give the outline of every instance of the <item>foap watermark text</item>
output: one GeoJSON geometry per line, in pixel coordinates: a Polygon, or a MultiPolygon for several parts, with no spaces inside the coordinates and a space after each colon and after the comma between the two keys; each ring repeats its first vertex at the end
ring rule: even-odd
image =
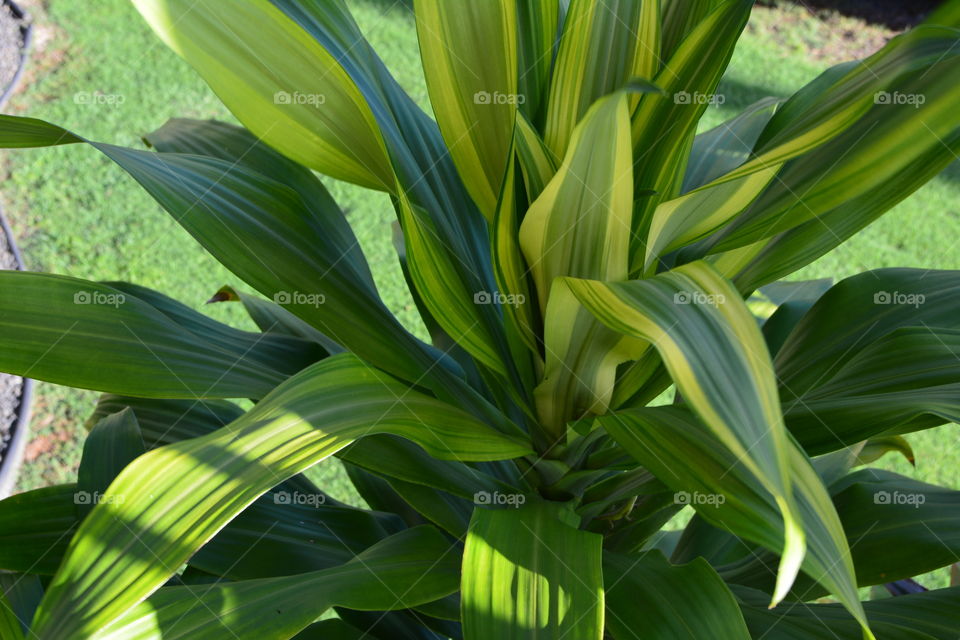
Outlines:
{"type": "Polygon", "coordinates": [[[879,291],[874,293],[873,303],[879,305],[901,305],[912,306],[916,308],[925,303],[925,295],[916,293],[908,293],[896,291],[891,292],[885,291],[879,291]]]}
{"type": "Polygon", "coordinates": [[[518,306],[524,304],[526,300],[524,294],[505,294],[497,291],[491,292],[482,291],[474,294],[474,303],[478,305],[497,304],[501,305],[518,306]]]}
{"type": "Polygon", "coordinates": [[[674,303],[680,305],[707,305],[716,307],[726,302],[726,297],[722,294],[708,294],[698,291],[679,291],[674,294],[674,303]]]}
{"type": "Polygon", "coordinates": [[[724,494],[703,493],[695,491],[691,492],[682,491],[674,493],[674,503],[678,505],[700,506],[701,505],[718,507],[726,502],[726,498],[724,494]]]}
{"type": "Polygon", "coordinates": [[[326,500],[326,495],[319,493],[305,493],[297,491],[292,492],[284,491],[278,491],[273,494],[274,503],[280,505],[294,505],[319,507],[325,504],[326,500]]]}
{"type": "Polygon", "coordinates": [[[526,496],[520,493],[502,493],[498,491],[491,492],[483,491],[479,491],[474,494],[474,503],[479,506],[506,506],[514,508],[518,508],[526,502],[526,496]]]}
{"type": "Polygon", "coordinates": [[[921,493],[906,493],[898,491],[889,492],[887,491],[878,491],[874,493],[874,503],[878,505],[909,505],[918,508],[926,502],[926,496],[921,493]]]}
{"type": "Polygon", "coordinates": [[[125,295],[121,293],[107,293],[99,291],[78,291],[74,293],[73,302],[78,305],[95,305],[112,306],[116,308],[125,303],[126,299],[125,295]]]}
{"type": "Polygon", "coordinates": [[[296,291],[291,292],[283,291],[279,291],[273,295],[274,303],[284,306],[297,305],[318,307],[325,303],[325,295],[318,293],[308,293],[296,291]]]}

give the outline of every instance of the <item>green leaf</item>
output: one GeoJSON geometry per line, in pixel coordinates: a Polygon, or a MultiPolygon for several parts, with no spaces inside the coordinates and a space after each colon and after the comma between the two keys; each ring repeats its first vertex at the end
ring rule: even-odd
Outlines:
{"type": "Polygon", "coordinates": [[[690,34],[694,28],[726,0],[661,0],[662,26],[662,57],[667,60],[675,54],[677,48],[690,34]]]}
{"type": "Polygon", "coordinates": [[[227,635],[242,640],[269,637],[281,640],[293,637],[334,605],[364,610],[386,610],[403,609],[432,601],[454,592],[458,583],[458,558],[442,535],[432,528],[423,527],[408,530],[386,539],[342,566],[294,576],[235,582],[210,586],[199,593],[191,587],[170,587],[162,589],[105,629],[93,635],[96,640],[169,640],[227,635]]]}
{"type": "Polygon", "coordinates": [[[83,637],[111,622],[157,588],[205,542],[262,493],[363,436],[378,433],[394,433],[411,439],[440,459],[493,460],[529,455],[526,445],[505,437],[458,409],[417,392],[366,365],[350,354],[339,354],[309,368],[284,383],[241,418],[212,434],[153,450],[127,467],[105,494],[124,498],[102,501],[80,527],[36,617],[34,631],[51,638],[83,637]]]}
{"type": "MultiPolygon", "coordinates": [[[[749,0],[725,0],[711,3],[707,13],[690,30],[671,56],[665,59],[662,69],[651,80],[664,91],[662,95],[652,93],[643,96],[632,117],[633,150],[638,159],[634,177],[637,192],[654,191],[653,196],[638,198],[633,218],[631,249],[631,266],[633,271],[643,264],[643,257],[650,241],[647,237],[654,211],[660,202],[675,197],[680,191],[690,146],[693,141],[698,121],[713,98],[715,90],[732,54],[734,46],[748,19],[753,2],[749,0]]],[[[665,14],[670,15],[672,9],[667,5],[665,14]]]]}
{"type": "Polygon", "coordinates": [[[519,490],[480,469],[457,462],[438,460],[429,456],[419,447],[404,439],[387,435],[368,436],[352,444],[337,454],[342,459],[378,474],[412,483],[443,490],[471,501],[478,492],[492,492],[511,493],[519,490]]]}
{"type": "MultiPolygon", "coordinates": [[[[785,603],[783,607],[772,610],[765,608],[764,594],[755,591],[734,587],[735,594],[741,602],[741,609],[753,637],[769,640],[833,640],[859,637],[858,624],[837,604],[785,603]]],[[[925,592],[863,603],[871,625],[883,640],[954,640],[960,620],[960,587],[925,592]]]]}
{"type": "Polygon", "coordinates": [[[756,322],[733,287],[704,262],[687,265],[648,280],[607,283],[566,278],[555,284],[553,307],[547,318],[546,344],[548,357],[545,389],[552,385],[552,396],[569,417],[578,417],[605,407],[618,363],[642,358],[652,345],[659,353],[680,393],[730,454],[739,460],[774,497],[782,513],[786,528],[784,561],[779,576],[777,600],[793,580],[804,554],[802,519],[794,503],[791,485],[789,440],[783,424],[772,366],[756,322]],[[596,321],[592,326],[580,307],[596,321]]]}
{"type": "Polygon", "coordinates": [[[959,272],[904,269],[884,269],[847,278],[832,288],[798,321],[774,360],[788,427],[810,453],[821,453],[841,448],[876,435],[903,433],[952,421],[957,412],[955,386],[960,383],[956,354],[960,352],[960,325],[955,310],[960,301],[959,272]]]}
{"type": "Polygon", "coordinates": [[[958,36],[952,29],[921,27],[893,40],[889,45],[864,62],[831,70],[799,92],[774,115],[754,149],[754,157],[739,168],[682,197],[662,204],[652,218],[646,256],[648,269],[665,252],[709,236],[687,259],[744,247],[804,223],[858,199],[856,219],[871,219],[919,186],[914,175],[927,175],[929,168],[910,169],[921,157],[943,167],[953,156],[949,148],[960,134],[960,122],[951,109],[958,91],[951,60],[958,36]],[[900,175],[906,169],[911,176],[900,175]]]}
{"type": "Polygon", "coordinates": [[[718,574],[702,558],[681,566],[669,564],[660,552],[652,551],[636,557],[626,556],[605,552],[603,558],[605,593],[607,610],[606,628],[616,640],[698,640],[707,636],[718,640],[751,640],[735,598],[718,574]]]}
{"type": "Polygon", "coordinates": [[[515,136],[514,140],[515,144],[516,156],[522,172],[527,200],[531,202],[537,199],[556,172],[559,162],[552,152],[548,149],[538,133],[526,118],[519,114],[516,123],[515,136]]]}
{"type": "Polygon", "coordinates": [[[800,320],[813,305],[833,284],[831,279],[791,282],[782,281],[773,283],[760,289],[760,293],[778,307],[775,310],[762,325],[763,335],[771,355],[776,356],[789,335],[800,320]]]}
{"type": "Polygon", "coordinates": [[[492,220],[508,160],[518,103],[527,98],[518,94],[517,7],[514,0],[451,0],[443,2],[417,0],[415,7],[416,25],[426,82],[437,121],[453,160],[470,194],[488,220],[492,220]]]}
{"type": "Polygon", "coordinates": [[[409,273],[424,304],[437,322],[457,343],[481,364],[502,375],[507,375],[507,367],[499,349],[507,349],[496,340],[505,336],[490,333],[483,314],[483,306],[493,306],[493,292],[475,293],[457,275],[457,265],[454,260],[444,249],[441,237],[434,228],[432,222],[423,210],[414,206],[404,193],[400,195],[398,208],[403,228],[409,273]]]}
{"type": "Polygon", "coordinates": [[[0,324],[3,328],[3,348],[0,352],[0,368],[7,372],[71,386],[136,396],[185,398],[220,397],[262,397],[287,377],[240,353],[223,350],[178,324],[149,304],[132,295],[106,285],[64,276],[0,270],[0,324]]]}
{"type": "Polygon", "coordinates": [[[259,139],[295,161],[333,177],[376,189],[393,190],[394,173],[375,119],[362,93],[338,61],[303,29],[267,0],[254,0],[225,13],[214,0],[134,0],[134,5],[164,42],[198,72],[235,116],[259,139]]]}
{"type": "Polygon", "coordinates": [[[603,614],[604,596],[601,570],[602,536],[576,529],[577,518],[562,505],[537,501],[515,508],[498,510],[476,509],[471,521],[463,558],[462,613],[464,640],[551,638],[555,639],[600,640],[603,634],[603,614]]]}
{"type": "Polygon", "coordinates": [[[254,323],[265,333],[273,333],[292,336],[321,345],[329,354],[340,353],[345,349],[327,336],[280,305],[255,295],[246,294],[228,286],[223,286],[217,291],[207,303],[234,302],[240,302],[254,323]]]}
{"type": "Polygon", "coordinates": [[[777,108],[779,101],[774,98],[766,98],[749,106],[741,113],[720,125],[695,137],[692,146],[683,181],[682,192],[685,193],[702,186],[737,168],[749,159],[758,138],[777,108]]]}
{"type": "Polygon", "coordinates": [[[211,399],[197,400],[132,398],[109,394],[102,394],[99,399],[94,412],[86,422],[87,429],[91,429],[103,418],[122,411],[127,408],[133,408],[143,441],[147,450],[212,432],[239,418],[244,412],[239,406],[227,401],[211,399]]]}
{"type": "Polygon", "coordinates": [[[17,494],[0,501],[0,569],[42,575],[53,575],[57,569],[75,530],[78,522],[76,508],[77,488],[74,484],[47,487],[17,494]]]}
{"type": "Polygon", "coordinates": [[[38,119],[0,115],[0,148],[27,148],[44,147],[82,142],[83,139],[62,128],[50,125],[46,122],[38,119]]]}
{"type": "Polygon", "coordinates": [[[6,640],[22,640],[24,637],[24,631],[20,621],[3,591],[0,591],[0,636],[6,640]]]}
{"type": "MultiPolygon", "coordinates": [[[[272,0],[273,9],[263,9],[264,0],[257,1],[248,9],[253,12],[259,11],[281,31],[294,30],[296,38],[278,48],[289,65],[291,59],[282,49],[298,43],[303,36],[315,40],[300,53],[325,63],[334,59],[335,70],[322,82],[350,83],[350,99],[363,97],[377,126],[376,136],[388,152],[390,168],[388,189],[407,197],[414,206],[422,208],[431,223],[428,232],[436,235],[439,258],[454,268],[443,276],[453,276],[467,291],[466,301],[495,291],[485,220],[467,193],[435,123],[402,90],[366,41],[342,2],[303,4],[286,0],[272,0]]],[[[346,348],[408,380],[417,380],[451,401],[465,397],[479,415],[489,411],[480,398],[457,379],[456,365],[410,337],[391,317],[384,317],[381,301],[355,295],[337,300],[325,289],[328,309],[367,306],[363,313],[351,318],[341,317],[327,325],[313,317],[309,321],[346,348]],[[396,358],[392,364],[377,360],[367,348],[375,348],[373,337],[380,338],[394,346],[380,355],[396,358]],[[343,331],[362,333],[365,345],[351,343],[343,331]],[[417,353],[402,354],[404,342],[417,353]],[[411,376],[399,372],[403,369],[418,371],[411,376]]],[[[482,341],[489,334],[502,361],[511,362],[498,305],[481,305],[474,314],[481,324],[468,329],[482,341]]],[[[264,33],[248,24],[229,33],[230,45],[254,52],[274,46],[264,33]]],[[[307,283],[301,279],[318,271],[301,265],[284,276],[284,283],[299,282],[301,292],[313,297],[316,278],[307,283]]],[[[331,254],[326,266],[320,265],[326,280],[337,276],[339,255],[331,254]]],[[[329,95],[321,111],[345,125],[352,117],[332,109],[329,95]]],[[[268,296],[292,292],[274,285],[264,289],[250,282],[268,296]]],[[[246,246],[224,251],[224,256],[248,256],[250,252],[246,246]]],[[[287,148],[272,142],[248,122],[253,133],[286,154],[287,148]]],[[[285,239],[295,236],[312,239],[311,234],[292,229],[285,239]]],[[[348,132],[339,140],[352,148],[354,143],[348,132]]],[[[357,125],[367,124],[365,114],[356,114],[357,125]]],[[[261,264],[255,265],[251,277],[264,272],[261,264]]],[[[260,235],[243,239],[255,247],[260,235]]],[[[211,3],[203,7],[204,13],[216,14],[211,3]]],[[[294,160],[313,167],[301,157],[288,153],[294,160]]],[[[150,7],[163,0],[143,0],[150,7]]],[[[454,336],[465,328],[454,327],[454,336]]],[[[203,27],[194,25],[190,29],[202,31],[203,27]]],[[[316,82],[306,84],[313,92],[316,82]]],[[[299,253],[286,248],[285,253],[299,253]]],[[[177,0],[176,7],[185,7],[177,0]]]]}
{"type": "Polygon", "coordinates": [[[520,111],[528,120],[540,122],[541,114],[545,109],[549,88],[553,58],[560,20],[560,3],[555,0],[528,0],[516,3],[517,21],[518,91],[525,98],[518,106],[520,111]]]}
{"type": "Polygon", "coordinates": [[[711,241],[710,251],[727,250],[745,245],[812,220],[856,198],[865,212],[859,215],[878,215],[916,189],[919,175],[932,176],[931,169],[944,167],[955,158],[950,148],[960,144],[960,119],[953,108],[960,94],[956,62],[960,37],[955,29],[921,26],[891,41],[884,49],[850,70],[800,114],[792,112],[789,100],[768,126],[776,130],[780,125],[778,118],[789,118],[788,123],[762,143],[758,153],[762,158],[784,138],[789,138],[794,129],[825,127],[828,120],[822,116],[849,102],[851,111],[859,104],[860,117],[813,151],[784,166],[776,178],[729,227],[711,241]],[[934,166],[910,171],[911,165],[922,160],[934,166]],[[892,182],[898,183],[893,190],[882,188],[892,182]],[[799,193],[804,206],[797,206],[799,193]]]}
{"type": "MultiPolygon", "coordinates": [[[[701,517],[718,528],[778,552],[787,538],[785,554],[796,553],[790,549],[782,507],[744,460],[725,447],[723,442],[689,411],[678,407],[659,407],[621,412],[598,419],[599,423],[645,467],[676,491],[675,500],[692,505],[701,517]]],[[[863,627],[866,637],[870,637],[858,596],[854,571],[841,522],[825,488],[803,452],[788,442],[789,470],[792,479],[793,503],[801,517],[807,554],[795,559],[781,558],[779,573],[770,568],[764,568],[765,583],[775,581],[773,603],[780,602],[794,580],[784,581],[785,569],[802,560],[801,569],[838,598],[863,627]]]]}
{"type": "Polygon", "coordinates": [[[847,363],[865,346],[897,329],[921,324],[948,329],[960,329],[960,320],[955,311],[960,302],[960,271],[945,271],[921,269],[880,269],[846,278],[831,288],[800,321],[776,357],[775,363],[779,380],[796,395],[801,395],[820,383],[826,375],[847,363]]]}
{"type": "MultiPolygon", "coordinates": [[[[830,488],[850,546],[850,550],[860,587],[887,583],[916,576],[950,565],[960,559],[960,536],[957,532],[959,492],[920,482],[880,469],[865,469],[844,477],[830,488]]],[[[768,553],[752,551],[743,561],[718,568],[722,575],[730,582],[765,590],[770,586],[770,564],[776,561],[768,553]]],[[[801,579],[793,586],[796,599],[808,601],[827,595],[825,589],[808,579],[801,579]]]]}
{"type": "Polygon", "coordinates": [[[427,523],[427,519],[415,511],[390,484],[387,479],[347,461],[343,461],[342,463],[350,481],[366,504],[373,509],[394,514],[400,517],[407,526],[417,526],[427,523]]]}
{"type": "MultiPolygon", "coordinates": [[[[508,328],[508,336],[513,335],[512,347],[515,361],[529,364],[527,371],[534,367],[539,371],[543,367],[538,340],[539,333],[539,316],[536,311],[527,275],[529,271],[524,260],[518,237],[520,221],[521,207],[517,200],[519,196],[515,163],[511,161],[508,165],[493,224],[492,254],[495,274],[500,291],[510,298],[504,299],[508,304],[501,305],[508,328]]],[[[518,116],[518,127],[511,152],[511,158],[515,152],[519,153],[518,140],[521,134],[519,128],[523,118],[518,116]]],[[[533,386],[533,372],[527,375],[527,389],[533,386]]]]}
{"type": "Polygon", "coordinates": [[[305,167],[285,157],[244,128],[212,120],[205,121],[175,118],[167,121],[163,126],[144,137],[145,142],[160,152],[192,154],[217,158],[231,164],[244,167],[293,189],[301,197],[304,207],[303,215],[321,233],[327,245],[338,247],[340,259],[351,267],[357,279],[371,287],[374,282],[359,244],[343,212],[315,174],[305,167]]]}
{"type": "Polygon", "coordinates": [[[11,639],[23,637],[16,635],[17,630],[25,635],[29,632],[28,626],[35,610],[43,594],[43,588],[40,578],[35,575],[8,573],[0,573],[0,588],[1,602],[5,597],[5,603],[0,605],[7,613],[0,612],[0,617],[7,615],[9,627],[2,637],[11,639]],[[9,619],[11,612],[13,617],[9,619]],[[16,624],[12,624],[15,620],[16,624]]]}
{"type": "Polygon", "coordinates": [[[544,138],[549,149],[557,158],[566,156],[575,127],[598,99],[621,88],[633,77],[651,78],[659,63],[659,32],[657,3],[645,0],[571,0],[564,21],[551,82],[544,138]]]}
{"type": "Polygon", "coordinates": [[[184,304],[156,291],[130,283],[118,282],[106,282],[105,284],[150,304],[162,313],[209,344],[234,354],[238,358],[246,358],[260,363],[265,367],[289,376],[326,356],[328,352],[311,342],[267,331],[262,333],[242,331],[216,321],[184,304]]]}
{"type": "Polygon", "coordinates": [[[785,417],[788,427],[809,451],[822,453],[879,435],[893,435],[960,421],[960,331],[923,326],[899,329],[867,345],[814,389],[800,397],[785,401],[785,417]]]}
{"type": "Polygon", "coordinates": [[[929,15],[925,21],[926,24],[934,24],[955,27],[960,27],[960,3],[955,0],[947,0],[929,15]]]}
{"type": "MultiPolygon", "coordinates": [[[[404,611],[392,612],[364,612],[341,608],[336,608],[336,613],[351,626],[364,629],[364,636],[361,640],[370,640],[374,638],[386,640],[400,639],[407,640],[437,640],[437,634],[425,625],[429,622],[433,627],[442,622],[411,612],[404,611]]],[[[448,637],[456,635],[460,631],[448,628],[453,625],[446,624],[443,632],[448,637]]]]}
{"type": "Polygon", "coordinates": [[[865,469],[849,476],[833,487],[835,503],[850,545],[859,585],[879,584],[916,576],[960,561],[960,492],[921,482],[890,472],[872,469],[865,469]]]}
{"type": "Polygon", "coordinates": [[[363,285],[364,280],[344,261],[338,260],[343,250],[324,237],[321,228],[303,215],[303,199],[286,186],[215,158],[176,154],[148,153],[101,145],[101,149],[139,181],[206,249],[244,280],[349,349],[400,376],[414,380],[423,375],[411,361],[425,356],[424,346],[406,332],[384,306],[374,288],[363,285]],[[416,353],[403,355],[405,345],[416,353]],[[195,206],[198,197],[204,206],[195,206]]]}
{"type": "Polygon", "coordinates": [[[77,502],[78,513],[81,519],[91,511],[99,498],[124,467],[146,451],[135,414],[129,407],[119,412],[100,419],[91,430],[84,443],[83,452],[78,472],[77,489],[77,498],[86,498],[77,502]]]}
{"type": "Polygon", "coordinates": [[[626,93],[619,93],[602,100],[592,107],[574,132],[561,167],[527,211],[520,227],[520,243],[534,280],[542,311],[546,309],[551,286],[556,277],[569,276],[607,280],[625,279],[627,268],[628,234],[633,196],[632,183],[632,160],[629,144],[629,116],[626,93]]]}
{"type": "Polygon", "coordinates": [[[907,439],[901,436],[894,435],[892,436],[879,436],[866,441],[857,456],[856,464],[861,465],[866,465],[876,461],[889,452],[896,452],[901,453],[911,465],[916,466],[915,455],[912,447],[907,439]]]}
{"type": "Polygon", "coordinates": [[[412,507],[417,514],[428,522],[434,524],[452,536],[457,539],[463,539],[466,535],[473,507],[473,501],[468,502],[461,498],[450,493],[419,484],[406,482],[395,478],[387,478],[386,481],[402,500],[412,507]]]}
{"type": "MultiPolygon", "coordinates": [[[[441,355],[409,334],[385,307],[371,283],[367,287],[365,271],[346,260],[336,235],[327,236],[297,191],[248,168],[216,157],[189,154],[144,152],[97,143],[90,143],[134,177],[204,248],[238,276],[358,355],[407,380],[422,380],[425,371],[433,371],[431,377],[444,378],[446,364],[435,366],[441,355]]],[[[22,125],[20,118],[0,115],[0,146],[3,146],[7,130],[22,125]]],[[[63,130],[53,125],[47,125],[50,132],[63,130]]]]}
{"type": "Polygon", "coordinates": [[[283,486],[267,493],[246,508],[189,559],[190,566],[228,579],[239,580],[289,575],[324,569],[348,561],[366,547],[401,529],[402,521],[392,514],[367,511],[341,505],[318,491],[308,493],[283,486]]]}
{"type": "Polygon", "coordinates": [[[295,636],[293,640],[364,640],[365,632],[355,628],[338,619],[328,619],[311,625],[295,636]]]}
{"type": "MultiPolygon", "coordinates": [[[[306,492],[281,485],[281,489],[272,491],[246,508],[190,559],[190,566],[232,579],[247,579],[299,573],[327,568],[349,560],[364,548],[401,528],[400,520],[391,514],[375,513],[338,505],[318,492],[306,492]]],[[[0,568],[51,576],[58,568],[81,519],[80,503],[93,502],[92,498],[79,493],[76,485],[71,484],[29,491],[0,502],[0,568]]],[[[97,497],[96,503],[104,501],[103,495],[97,497]]]]}
{"type": "Polygon", "coordinates": [[[477,364],[465,350],[458,344],[454,340],[439,323],[428,308],[418,290],[409,267],[403,231],[399,221],[391,222],[393,248],[396,252],[401,272],[417,311],[430,337],[432,345],[454,360],[460,366],[464,373],[464,379],[475,388],[483,388],[482,376],[477,364]]]}
{"type": "MultiPolygon", "coordinates": [[[[402,196],[428,220],[418,232],[433,235],[433,254],[423,259],[424,266],[437,261],[451,268],[429,275],[434,279],[452,278],[455,291],[466,291],[465,298],[450,299],[456,310],[477,297],[491,296],[497,287],[492,267],[487,222],[465,189],[462,177],[457,171],[436,122],[426,114],[406,95],[381,62],[342,2],[305,3],[294,0],[270,0],[277,7],[309,33],[341,63],[370,105],[388,150],[396,177],[396,195],[402,196]]],[[[483,304],[474,309],[472,317],[479,321],[479,325],[443,326],[447,333],[455,337],[467,330],[482,342],[489,335],[493,342],[483,346],[483,350],[495,349],[510,370],[512,361],[499,304],[483,304]]],[[[473,391],[448,380],[431,386],[448,400],[459,401],[473,391]]],[[[513,387],[522,386],[515,371],[508,371],[513,387]]],[[[472,409],[481,415],[488,410],[475,400],[472,409]]],[[[432,296],[444,297],[445,292],[433,291],[432,296]]],[[[425,368],[430,370],[435,357],[425,368]]]]}
{"type": "MultiPolygon", "coordinates": [[[[725,260],[730,263],[721,270],[734,278],[741,291],[748,291],[793,272],[835,248],[909,195],[945,168],[960,150],[960,132],[952,115],[936,114],[936,104],[952,104],[956,98],[945,97],[945,93],[955,89],[955,79],[947,77],[955,66],[951,63],[945,68],[934,67],[908,75],[906,80],[886,88],[889,95],[924,96],[925,104],[882,104],[874,106],[858,123],[814,152],[789,164],[784,170],[795,164],[794,171],[782,174],[784,180],[803,179],[813,186],[778,181],[771,185],[780,195],[780,204],[791,209],[783,216],[799,224],[768,239],[764,239],[735,250],[715,255],[718,262],[725,260]],[[784,189],[793,189],[807,203],[807,193],[819,192],[821,196],[800,207],[794,206],[800,201],[783,196],[784,189]],[[845,187],[840,197],[836,188],[828,189],[835,179],[846,185],[855,184],[859,187],[853,191],[845,187]],[[878,156],[884,158],[884,166],[871,166],[878,156]],[[945,132],[944,127],[952,127],[950,134],[945,132]]],[[[826,91],[831,83],[815,81],[813,95],[826,91]]],[[[702,254],[703,246],[695,254],[702,254]]]]}

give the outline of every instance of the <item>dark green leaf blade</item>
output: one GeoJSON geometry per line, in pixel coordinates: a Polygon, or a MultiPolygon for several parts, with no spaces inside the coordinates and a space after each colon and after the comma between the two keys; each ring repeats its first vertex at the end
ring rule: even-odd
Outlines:
{"type": "Polygon", "coordinates": [[[69,277],[26,272],[0,271],[0,324],[3,328],[3,347],[0,351],[0,368],[8,372],[72,386],[136,396],[185,398],[218,397],[222,398],[263,397],[287,376],[243,356],[220,349],[180,326],[146,302],[109,286],[69,277]]]}
{"type": "Polygon", "coordinates": [[[127,408],[119,412],[102,418],[91,430],[85,441],[77,481],[77,499],[78,514],[81,519],[89,513],[114,479],[125,467],[137,457],[145,452],[145,446],[135,414],[131,409],[127,408]]]}
{"type": "Polygon", "coordinates": [[[749,640],[750,636],[736,600],[718,574],[702,558],[685,565],[670,565],[659,551],[650,551],[634,557],[605,552],[603,557],[605,592],[607,611],[606,628],[616,640],[699,640],[708,637],[718,640],[749,640]]]}

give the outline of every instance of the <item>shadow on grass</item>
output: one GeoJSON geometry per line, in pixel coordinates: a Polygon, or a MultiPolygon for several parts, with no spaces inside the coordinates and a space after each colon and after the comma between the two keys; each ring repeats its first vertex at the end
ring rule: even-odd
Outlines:
{"type": "MultiPolygon", "coordinates": [[[[942,0],[788,0],[802,6],[813,12],[824,11],[835,11],[845,16],[859,18],[869,23],[883,25],[896,30],[901,30],[914,26],[920,22],[943,2],[942,0]]],[[[758,4],[762,6],[774,6],[784,3],[784,0],[759,0],[758,4]]]]}

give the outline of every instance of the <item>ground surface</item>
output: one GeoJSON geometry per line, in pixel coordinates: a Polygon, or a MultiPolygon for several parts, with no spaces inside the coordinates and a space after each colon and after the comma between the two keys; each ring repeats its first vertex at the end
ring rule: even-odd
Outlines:
{"type": "MultiPolygon", "coordinates": [[[[224,321],[250,326],[232,305],[203,306],[203,302],[224,283],[239,284],[120,171],[90,148],[74,146],[0,154],[1,196],[31,268],[93,279],[125,279],[163,291],[224,321]]],[[[11,111],[51,120],[90,138],[128,146],[139,146],[141,136],[173,117],[230,118],[211,93],[189,68],[155,39],[126,0],[49,0],[44,7],[36,0],[27,3],[38,19],[37,46],[27,80],[30,88],[12,101],[11,111]],[[91,101],[90,95],[113,97],[91,101]]],[[[783,4],[775,8],[757,7],[720,90],[727,102],[709,111],[703,127],[714,126],[764,96],[787,96],[830,65],[854,57],[862,57],[882,46],[893,33],[889,28],[839,14],[813,13],[799,5],[783,4]]],[[[960,269],[960,167],[956,164],[843,247],[804,270],[799,278],[844,277],[869,269],[893,266],[960,269]]],[[[96,394],[40,383],[33,425],[34,432],[20,480],[21,490],[72,479],[78,462],[83,422],[93,407],[96,394]]],[[[416,320],[390,245],[392,210],[386,197],[341,184],[329,185],[349,216],[389,306],[417,330],[416,320]]],[[[400,81],[422,106],[426,101],[412,19],[405,4],[382,0],[349,0],[360,24],[400,81]]],[[[916,471],[896,460],[889,463],[895,470],[960,489],[960,451],[957,426],[911,435],[917,455],[916,471]]],[[[355,499],[334,462],[315,471],[324,489],[337,497],[355,499]]]]}
{"type": "Polygon", "coordinates": [[[916,24],[941,4],[943,0],[759,0],[759,4],[770,6],[780,6],[790,3],[802,6],[810,12],[816,13],[819,18],[829,21],[838,15],[854,17],[869,24],[882,25],[892,29],[904,29],[916,24]]]}

